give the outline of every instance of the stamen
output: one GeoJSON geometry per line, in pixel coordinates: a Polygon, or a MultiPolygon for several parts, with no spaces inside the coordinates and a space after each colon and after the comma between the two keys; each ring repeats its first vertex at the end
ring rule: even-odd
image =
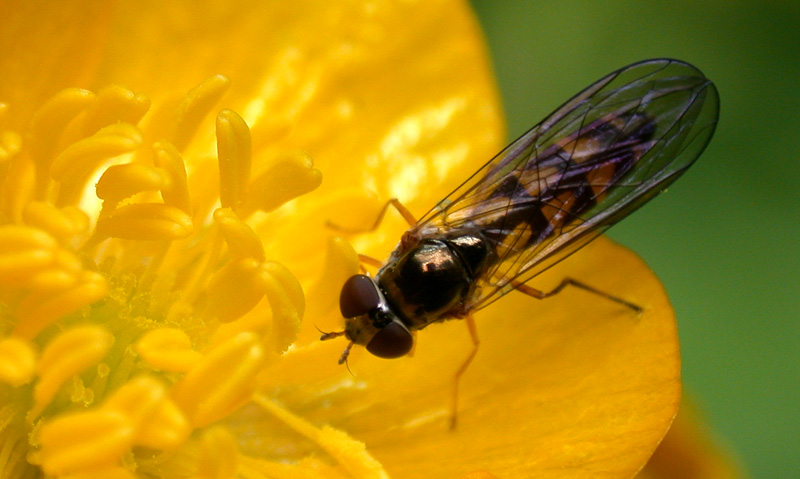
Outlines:
{"type": "Polygon", "coordinates": [[[148,98],[137,95],[129,89],[119,85],[111,85],[100,90],[93,101],[86,107],[86,117],[83,123],[83,136],[91,136],[105,126],[117,123],[138,124],[144,115],[149,110],[151,102],[148,98]]]}
{"type": "Polygon", "coordinates": [[[160,382],[153,378],[146,376],[141,376],[131,380],[119,389],[103,404],[102,409],[109,411],[117,411],[129,419],[135,430],[132,441],[134,445],[161,450],[171,450],[181,445],[187,438],[192,430],[187,418],[169,397],[166,387],[160,382]]]}
{"type": "Polygon", "coordinates": [[[22,150],[22,138],[18,133],[11,131],[0,131],[0,165],[13,158],[22,150]]]}
{"type": "Polygon", "coordinates": [[[269,261],[261,265],[260,272],[260,281],[268,300],[273,313],[273,319],[271,336],[273,351],[280,353],[284,353],[297,338],[305,307],[305,297],[300,283],[288,269],[276,262],[269,261]]]}
{"type": "Polygon", "coordinates": [[[193,231],[193,225],[191,217],[179,209],[168,205],[157,203],[141,203],[126,205],[117,209],[111,217],[98,220],[95,234],[101,239],[108,237],[145,241],[158,240],[173,240],[188,237],[193,231]]]}
{"type": "Polygon", "coordinates": [[[368,453],[364,444],[352,438],[342,431],[326,426],[318,428],[258,393],[253,400],[297,432],[315,443],[332,457],[354,477],[368,479],[388,479],[388,475],[379,463],[368,453]]]}
{"type": "Polygon", "coordinates": [[[229,249],[231,255],[233,259],[252,258],[262,263],[266,258],[261,240],[255,231],[238,217],[234,211],[229,208],[219,208],[214,213],[214,219],[224,237],[229,249]]]}
{"type": "Polygon", "coordinates": [[[60,209],[49,203],[43,202],[31,202],[26,205],[23,211],[23,219],[25,223],[32,226],[43,230],[55,237],[64,240],[69,238],[77,234],[84,233],[88,225],[88,218],[85,213],[75,207],[71,207],[60,209]]]}
{"type": "Polygon", "coordinates": [[[186,213],[191,215],[191,205],[185,164],[177,148],[165,141],[161,141],[153,144],[152,148],[154,153],[154,162],[157,167],[161,168],[167,172],[169,179],[168,185],[162,189],[161,194],[165,203],[180,209],[186,213]]]}
{"type": "Polygon", "coordinates": [[[78,278],[76,284],[57,293],[51,291],[30,293],[22,300],[17,309],[18,322],[11,333],[23,339],[31,339],[47,326],[69,314],[91,304],[105,296],[107,292],[107,285],[105,279],[95,272],[83,271],[78,278]]]}
{"type": "Polygon", "coordinates": [[[130,419],[116,410],[96,409],[88,411],[63,415],[42,426],[40,436],[42,469],[49,475],[59,476],[74,472],[112,466],[132,446],[135,428],[130,419]]]}
{"type": "Polygon", "coordinates": [[[260,339],[256,334],[245,332],[237,335],[214,347],[204,355],[201,361],[173,386],[171,394],[176,403],[186,414],[195,428],[203,427],[223,418],[249,401],[257,386],[255,378],[260,371],[265,359],[265,352],[260,343],[260,339]]]}
{"type": "MultiPolygon", "coordinates": [[[[29,383],[33,377],[36,358],[36,354],[32,347],[28,342],[15,338],[5,338],[0,343],[0,382],[16,387],[29,383]]],[[[2,423],[2,418],[0,418],[0,423],[2,423]]]]}
{"type": "Polygon", "coordinates": [[[230,262],[214,273],[208,285],[208,306],[213,315],[221,321],[226,322],[234,321],[249,311],[260,301],[264,294],[264,288],[261,283],[260,263],[252,258],[245,258],[230,262]]]}
{"type": "Polygon", "coordinates": [[[251,139],[249,127],[239,115],[230,110],[224,110],[218,115],[216,125],[217,151],[220,173],[220,203],[222,207],[236,208],[245,198],[250,175],[252,158],[251,149],[251,139]]]}
{"type": "Polygon", "coordinates": [[[266,170],[253,180],[250,186],[249,195],[242,212],[243,217],[257,210],[269,212],[297,197],[312,191],[321,185],[322,173],[313,167],[313,161],[307,154],[300,152],[287,152],[278,156],[266,170]]]}
{"type": "Polygon", "coordinates": [[[29,147],[31,156],[36,164],[39,181],[38,190],[41,194],[45,185],[40,182],[44,180],[49,180],[50,168],[51,163],[60,151],[59,146],[62,138],[62,134],[66,129],[68,124],[94,100],[95,94],[89,91],[75,88],[68,88],[57,93],[38,110],[32,121],[29,147]]]}
{"type": "Polygon", "coordinates": [[[197,466],[197,478],[202,479],[231,478],[237,477],[237,471],[239,463],[240,455],[237,444],[235,439],[228,430],[222,427],[212,427],[205,431],[200,440],[200,448],[201,452],[197,466]]]}
{"type": "Polygon", "coordinates": [[[196,133],[200,124],[230,86],[230,81],[225,75],[215,75],[208,78],[189,91],[179,107],[172,130],[174,132],[170,135],[171,143],[180,151],[184,151],[196,133]]]}
{"type": "Polygon", "coordinates": [[[108,160],[126,153],[132,152],[142,144],[143,138],[141,133],[135,126],[124,123],[109,125],[90,137],[76,142],[67,147],[53,162],[50,171],[51,177],[62,184],[58,196],[57,205],[77,204],[90,174],[108,160]]]}
{"type": "Polygon", "coordinates": [[[136,351],[148,364],[157,369],[174,372],[187,372],[202,360],[202,354],[192,348],[191,340],[185,332],[179,329],[167,328],[157,328],[147,332],[135,343],[136,351]]]}
{"type": "Polygon", "coordinates": [[[39,379],[34,390],[33,396],[36,403],[33,416],[37,416],[53,399],[61,386],[69,379],[94,365],[98,364],[107,353],[113,342],[113,336],[100,327],[94,326],[85,326],[71,329],[59,335],[47,345],[36,367],[39,379]]]}
{"type": "Polygon", "coordinates": [[[136,163],[114,165],[106,168],[96,185],[96,196],[112,205],[141,192],[150,191],[159,191],[169,186],[169,175],[165,170],[152,166],[136,163]]]}

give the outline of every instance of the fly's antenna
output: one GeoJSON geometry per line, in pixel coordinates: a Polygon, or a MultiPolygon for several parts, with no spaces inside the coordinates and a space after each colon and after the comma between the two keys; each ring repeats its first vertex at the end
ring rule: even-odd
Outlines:
{"type": "Polygon", "coordinates": [[[328,340],[345,335],[345,331],[329,332],[324,332],[318,328],[317,328],[320,333],[322,333],[320,339],[321,340],[323,341],[328,340]]]}
{"type": "MultiPolygon", "coordinates": [[[[338,361],[338,365],[345,364],[349,372],[353,374],[349,367],[349,363],[347,362],[350,352],[352,348],[355,343],[351,340],[343,351],[338,361]]],[[[323,341],[346,335],[345,331],[328,332],[324,332],[317,328],[322,334],[320,338],[323,341]]]]}
{"type": "Polygon", "coordinates": [[[355,376],[351,369],[349,367],[349,363],[348,359],[349,355],[351,349],[355,342],[350,341],[342,353],[341,357],[338,361],[339,366],[344,363],[349,373],[353,376],[355,376]]]}

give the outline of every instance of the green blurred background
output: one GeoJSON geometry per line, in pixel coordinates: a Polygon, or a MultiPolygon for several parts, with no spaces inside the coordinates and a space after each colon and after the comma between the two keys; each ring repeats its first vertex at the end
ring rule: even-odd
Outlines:
{"type": "Polygon", "coordinates": [[[686,391],[700,405],[722,444],[732,450],[753,478],[800,478],[800,287],[800,225],[800,1],[698,1],[690,2],[622,1],[615,2],[573,1],[545,2],[473,0],[491,51],[506,110],[510,138],[515,138],[575,93],[611,71],[641,59],[669,56],[693,63],[717,84],[721,99],[721,118],[713,141],[696,165],[665,194],[611,230],[610,235],[639,253],[663,281],[675,306],[681,338],[686,391]]]}

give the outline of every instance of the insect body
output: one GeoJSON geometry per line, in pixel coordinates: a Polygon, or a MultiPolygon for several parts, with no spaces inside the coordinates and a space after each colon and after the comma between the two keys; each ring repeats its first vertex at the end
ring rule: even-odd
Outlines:
{"type": "Polygon", "coordinates": [[[391,359],[407,354],[413,346],[412,333],[433,323],[456,318],[468,318],[475,338],[470,314],[516,288],[541,299],[559,291],[566,284],[576,285],[634,307],[629,303],[569,279],[549,294],[525,287],[524,283],[558,262],[657,195],[680,176],[699,156],[712,136],[718,117],[718,98],[715,86],[691,65],[675,60],[659,59],[636,63],[609,74],[579,93],[493,158],[411,227],[374,278],[363,275],[352,276],[343,287],[339,302],[346,324],[344,331],[324,334],[322,340],[344,335],[351,341],[339,362],[344,362],[353,344],[364,345],[374,355],[391,359]]]}

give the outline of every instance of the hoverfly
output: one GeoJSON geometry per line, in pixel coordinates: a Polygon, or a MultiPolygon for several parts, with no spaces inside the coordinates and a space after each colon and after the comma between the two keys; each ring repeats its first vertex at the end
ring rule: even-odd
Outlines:
{"type": "Polygon", "coordinates": [[[631,64],[600,79],[568,101],[494,157],[416,223],[397,200],[390,201],[412,225],[374,278],[360,274],[347,279],[340,294],[340,310],[347,323],[343,331],[322,334],[323,340],[344,335],[350,341],[339,362],[344,363],[353,344],[363,345],[377,357],[394,358],[408,354],[413,345],[413,332],[447,319],[466,318],[476,347],[456,374],[456,384],[477,350],[477,337],[471,314],[515,289],[540,299],[552,296],[568,285],[579,287],[639,310],[638,306],[569,278],[548,293],[523,284],[577,250],[668,187],[698,158],[713,134],[718,116],[718,95],[714,84],[692,65],[671,59],[654,59],[631,64]]]}

